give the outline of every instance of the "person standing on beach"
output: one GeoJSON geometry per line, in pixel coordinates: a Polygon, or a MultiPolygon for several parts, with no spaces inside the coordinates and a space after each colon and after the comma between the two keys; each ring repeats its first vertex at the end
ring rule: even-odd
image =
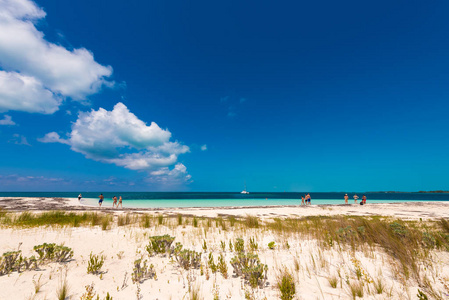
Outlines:
{"type": "Polygon", "coordinates": [[[81,192],[78,196],[78,200],[80,201],[82,197],[81,192]]]}
{"type": "Polygon", "coordinates": [[[306,204],[306,205],[309,204],[310,206],[311,202],[311,197],[309,193],[305,196],[306,204]]]}
{"type": "Polygon", "coordinates": [[[113,198],[113,209],[117,204],[117,207],[118,209],[117,198],[115,195],[113,198]]]}
{"type": "Polygon", "coordinates": [[[103,194],[100,194],[99,199],[99,206],[101,207],[104,200],[104,198],[103,194]]]}
{"type": "Polygon", "coordinates": [[[119,196],[119,201],[117,205],[117,209],[120,204],[121,209],[122,207],[122,198],[123,197],[119,196]]]}
{"type": "Polygon", "coordinates": [[[346,193],[344,197],[345,203],[346,204],[348,204],[348,196],[346,193]]]}
{"type": "Polygon", "coordinates": [[[305,205],[305,200],[304,196],[301,196],[301,201],[302,199],[301,205],[305,205]]]}
{"type": "Polygon", "coordinates": [[[364,205],[366,204],[366,196],[364,195],[362,196],[362,200],[361,204],[364,205]]]}
{"type": "Polygon", "coordinates": [[[354,199],[354,203],[357,204],[357,201],[359,198],[356,193],[353,197],[354,199]]]}

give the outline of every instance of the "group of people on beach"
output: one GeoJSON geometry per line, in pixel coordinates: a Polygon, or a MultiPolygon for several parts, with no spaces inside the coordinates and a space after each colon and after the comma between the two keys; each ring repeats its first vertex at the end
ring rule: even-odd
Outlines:
{"type": "MultiPolygon", "coordinates": [[[[360,205],[362,205],[366,204],[366,195],[363,195],[362,198],[362,202],[361,200],[360,205]]],[[[359,198],[357,194],[354,194],[353,199],[354,199],[354,203],[357,204],[357,201],[359,198]]],[[[345,204],[348,204],[348,198],[349,200],[348,194],[345,194],[344,196],[345,204]]]]}
{"type": "MultiPolygon", "coordinates": [[[[301,196],[301,205],[310,205],[311,203],[311,197],[309,193],[308,193],[303,196],[301,196]]],[[[360,205],[365,205],[366,203],[366,195],[363,195],[361,200],[360,205]]],[[[354,203],[357,204],[357,201],[359,198],[357,194],[354,194],[353,199],[354,199],[354,203]]],[[[345,204],[348,204],[348,198],[349,200],[348,194],[345,194],[344,196],[345,204]]]]}
{"type": "MultiPolygon", "coordinates": [[[[113,207],[119,208],[119,204],[121,209],[122,207],[123,209],[122,204],[122,198],[123,197],[119,196],[118,203],[117,202],[117,197],[115,196],[113,196],[113,202],[112,207],[115,208],[113,207]]],[[[104,198],[103,194],[100,194],[99,199],[99,206],[101,207],[102,204],[104,200],[104,198]]]]}
{"type": "Polygon", "coordinates": [[[302,205],[310,205],[311,203],[311,197],[309,193],[308,193],[303,196],[301,196],[302,201],[301,204],[302,205]]]}

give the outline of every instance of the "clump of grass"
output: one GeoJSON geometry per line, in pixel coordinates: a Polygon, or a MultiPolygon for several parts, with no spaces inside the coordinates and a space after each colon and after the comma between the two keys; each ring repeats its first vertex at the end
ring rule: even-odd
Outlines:
{"type": "Polygon", "coordinates": [[[177,217],[178,222],[178,226],[182,225],[183,223],[183,219],[181,214],[178,214],[177,217]]]}
{"type": "Polygon", "coordinates": [[[247,215],[245,218],[244,224],[249,228],[259,228],[259,219],[255,216],[247,215]]]}
{"type": "Polygon", "coordinates": [[[268,248],[272,250],[274,250],[276,245],[274,241],[268,243],[268,248]]]}
{"type": "Polygon", "coordinates": [[[198,227],[198,221],[196,217],[194,217],[193,220],[193,227],[196,227],[194,228],[198,227]]]}
{"type": "Polygon", "coordinates": [[[364,292],[363,285],[362,283],[357,281],[358,282],[350,282],[348,283],[351,295],[353,299],[357,299],[355,298],[358,297],[362,298],[364,296],[364,292]]]}
{"type": "Polygon", "coordinates": [[[158,215],[158,225],[162,225],[163,224],[164,216],[162,215],[158,215]]]}
{"type": "Polygon", "coordinates": [[[32,281],[34,286],[35,294],[39,293],[40,290],[43,284],[41,281],[42,275],[41,273],[36,281],[34,278],[34,277],[33,275],[33,279],[32,281]]]}
{"type": "Polygon", "coordinates": [[[196,287],[190,287],[190,299],[193,300],[199,300],[203,299],[200,294],[200,290],[199,286],[194,286],[196,287]]]}
{"type": "Polygon", "coordinates": [[[118,216],[117,221],[117,225],[120,226],[129,225],[131,222],[131,215],[128,213],[124,215],[123,214],[118,216]]]}
{"type": "Polygon", "coordinates": [[[69,289],[69,288],[66,277],[65,275],[60,281],[56,291],[57,299],[60,300],[64,300],[68,297],[69,289]]]}
{"type": "Polygon", "coordinates": [[[231,217],[228,217],[229,222],[231,227],[235,227],[234,226],[236,222],[236,218],[233,216],[229,216],[231,217]]]}
{"type": "Polygon", "coordinates": [[[145,228],[149,228],[151,225],[151,219],[149,215],[148,214],[144,214],[141,219],[141,223],[140,221],[141,227],[145,228]]]}
{"type": "Polygon", "coordinates": [[[377,294],[382,294],[385,290],[386,287],[385,286],[381,277],[378,277],[373,283],[375,290],[377,294]]]}
{"type": "Polygon", "coordinates": [[[280,299],[283,300],[292,300],[294,297],[296,293],[296,288],[293,276],[292,275],[289,270],[285,268],[285,269],[282,270],[277,278],[276,286],[279,290],[280,294],[280,299]]]}
{"type": "Polygon", "coordinates": [[[328,277],[328,281],[330,285],[332,288],[336,288],[338,283],[338,278],[334,275],[330,277],[328,277]]]}

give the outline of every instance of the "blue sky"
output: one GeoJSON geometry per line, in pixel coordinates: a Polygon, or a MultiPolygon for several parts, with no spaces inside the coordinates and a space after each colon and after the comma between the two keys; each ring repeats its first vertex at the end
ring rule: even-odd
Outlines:
{"type": "Polygon", "coordinates": [[[449,189],[448,87],[449,75],[449,3],[445,1],[380,1],[369,3],[358,1],[138,1],[0,0],[0,191],[241,191],[245,181],[249,191],[359,191],[392,190],[408,191],[449,189]]]}

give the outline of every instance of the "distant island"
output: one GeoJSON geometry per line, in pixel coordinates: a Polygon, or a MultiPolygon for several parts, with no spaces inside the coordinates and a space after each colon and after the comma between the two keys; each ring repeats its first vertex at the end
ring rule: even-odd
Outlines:
{"type": "Polygon", "coordinates": [[[433,191],[420,191],[417,193],[449,193],[449,191],[440,190],[437,190],[433,191]]]}

